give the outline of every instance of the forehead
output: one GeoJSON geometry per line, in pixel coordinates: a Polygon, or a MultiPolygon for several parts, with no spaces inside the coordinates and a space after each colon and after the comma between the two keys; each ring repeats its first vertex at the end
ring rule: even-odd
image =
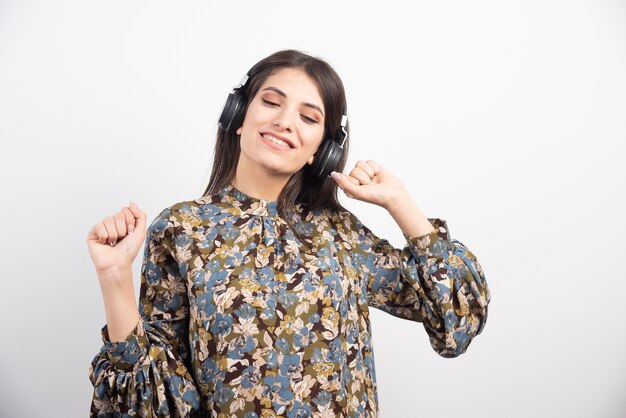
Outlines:
{"type": "Polygon", "coordinates": [[[271,73],[266,79],[260,89],[260,93],[267,87],[276,87],[285,93],[289,99],[305,102],[309,102],[314,103],[323,108],[323,102],[317,82],[302,70],[295,68],[281,68],[271,73]]]}

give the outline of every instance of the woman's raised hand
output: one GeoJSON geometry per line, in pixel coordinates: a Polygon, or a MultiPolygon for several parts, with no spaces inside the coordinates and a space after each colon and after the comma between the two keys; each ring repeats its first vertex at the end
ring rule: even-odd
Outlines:
{"type": "Polygon", "coordinates": [[[358,160],[355,166],[348,175],[333,172],[332,176],[340,187],[348,197],[377,205],[387,209],[396,201],[400,199],[406,198],[407,193],[401,181],[389,171],[373,160],[358,160]]]}
{"type": "Polygon", "coordinates": [[[90,255],[99,277],[109,277],[113,278],[120,277],[119,272],[125,269],[130,271],[133,262],[146,237],[146,214],[137,207],[132,201],[128,207],[124,207],[118,212],[110,216],[105,217],[101,222],[96,223],[88,233],[87,242],[90,255]]]}

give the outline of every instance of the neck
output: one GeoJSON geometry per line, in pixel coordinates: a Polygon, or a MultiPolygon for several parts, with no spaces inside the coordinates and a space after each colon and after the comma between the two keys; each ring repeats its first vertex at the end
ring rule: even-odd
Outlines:
{"type": "Polygon", "coordinates": [[[239,190],[248,195],[259,199],[273,201],[277,200],[279,195],[289,180],[290,176],[280,175],[269,173],[261,167],[246,164],[242,164],[240,159],[234,178],[230,182],[239,190]]]}

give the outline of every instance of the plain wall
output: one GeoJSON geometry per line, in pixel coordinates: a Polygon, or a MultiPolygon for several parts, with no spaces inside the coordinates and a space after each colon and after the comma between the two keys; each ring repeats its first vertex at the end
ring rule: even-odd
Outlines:
{"type": "MultiPolygon", "coordinates": [[[[425,216],[446,218],[451,236],[469,246],[483,266],[492,295],[487,325],[465,354],[452,360],[439,357],[431,348],[423,326],[372,309],[373,339],[381,417],[577,417],[616,418],[626,416],[625,235],[626,4],[622,1],[529,1],[301,2],[28,1],[0,1],[0,173],[2,177],[2,257],[0,317],[0,415],[15,417],[87,417],[92,394],[87,367],[101,346],[100,331],[105,322],[101,293],[85,240],[92,225],[134,200],[151,220],[167,205],[201,196],[209,177],[217,120],[227,95],[254,63],[278,49],[297,48],[328,60],[341,75],[347,91],[352,140],[347,172],[360,159],[373,159],[401,178],[425,216]]],[[[375,233],[403,247],[401,230],[383,209],[340,195],[343,202],[375,233]]],[[[141,261],[139,255],[134,266],[137,295],[141,261]]]]}

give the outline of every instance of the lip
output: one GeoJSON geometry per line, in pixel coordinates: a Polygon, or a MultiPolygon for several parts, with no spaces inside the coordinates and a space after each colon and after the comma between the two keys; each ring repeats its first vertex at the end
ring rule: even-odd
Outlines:
{"type": "Polygon", "coordinates": [[[287,138],[284,137],[274,132],[270,131],[264,131],[260,132],[261,137],[262,136],[265,134],[269,134],[288,143],[291,147],[292,149],[296,147],[295,146],[293,142],[287,138]]]}

